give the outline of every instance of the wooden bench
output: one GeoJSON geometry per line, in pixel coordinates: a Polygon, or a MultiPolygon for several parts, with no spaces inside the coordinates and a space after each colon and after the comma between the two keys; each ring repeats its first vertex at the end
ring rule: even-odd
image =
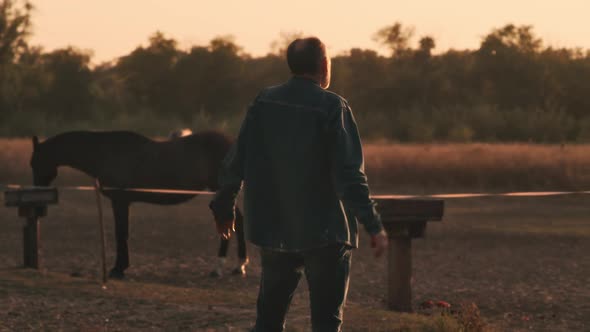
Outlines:
{"type": "Polygon", "coordinates": [[[58,200],[58,192],[56,188],[24,188],[5,191],[4,196],[6,207],[18,207],[18,213],[20,217],[26,218],[26,223],[23,229],[23,249],[24,267],[38,269],[42,266],[41,261],[41,232],[39,218],[47,215],[47,205],[52,204],[57,204],[58,200]]]}
{"type": "Polygon", "coordinates": [[[390,241],[388,257],[388,307],[392,310],[406,312],[412,312],[412,293],[411,289],[412,273],[412,262],[411,243],[413,238],[424,238],[428,221],[442,221],[444,209],[444,201],[432,199],[375,199],[378,205],[378,210],[381,214],[384,227],[388,233],[390,241]]]}

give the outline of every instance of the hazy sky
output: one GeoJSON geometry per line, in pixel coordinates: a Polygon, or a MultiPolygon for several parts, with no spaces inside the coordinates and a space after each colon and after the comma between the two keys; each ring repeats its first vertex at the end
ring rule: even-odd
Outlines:
{"type": "Polygon", "coordinates": [[[482,37],[495,28],[508,23],[533,25],[537,34],[547,43],[556,46],[590,48],[590,0],[402,0],[291,0],[157,0],[31,0],[37,8],[33,14],[34,32],[32,43],[41,45],[50,50],[70,45],[94,51],[93,62],[98,63],[127,54],[140,44],[145,44],[149,35],[158,30],[177,40],[183,49],[195,44],[204,45],[215,36],[231,34],[246,52],[256,56],[266,54],[270,49],[270,43],[278,38],[281,32],[299,32],[316,35],[325,41],[333,54],[355,47],[378,49],[378,45],[371,38],[378,29],[397,21],[415,27],[417,37],[428,34],[436,39],[438,51],[454,48],[459,49],[478,47],[482,37]]]}

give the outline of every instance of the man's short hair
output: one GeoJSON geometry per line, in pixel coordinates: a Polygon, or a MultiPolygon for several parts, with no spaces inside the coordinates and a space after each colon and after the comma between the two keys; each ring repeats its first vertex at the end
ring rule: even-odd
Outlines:
{"type": "Polygon", "coordinates": [[[326,46],[316,37],[308,37],[310,38],[296,39],[287,47],[287,61],[292,74],[298,75],[309,74],[315,75],[320,72],[322,60],[326,57],[326,46]]]}

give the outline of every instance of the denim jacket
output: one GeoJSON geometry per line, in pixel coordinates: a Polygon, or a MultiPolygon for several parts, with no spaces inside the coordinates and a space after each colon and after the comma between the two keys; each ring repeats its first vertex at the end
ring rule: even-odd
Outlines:
{"type": "Polygon", "coordinates": [[[293,77],[284,84],[264,89],[249,107],[236,142],[224,160],[219,181],[220,187],[210,205],[217,220],[233,220],[236,198],[243,185],[245,218],[244,227],[246,238],[259,247],[275,250],[296,252],[338,243],[356,247],[358,242],[357,219],[371,235],[382,231],[382,224],[374,202],[370,199],[360,138],[354,118],[347,101],[338,95],[323,89],[314,81],[300,77],[293,77]]]}

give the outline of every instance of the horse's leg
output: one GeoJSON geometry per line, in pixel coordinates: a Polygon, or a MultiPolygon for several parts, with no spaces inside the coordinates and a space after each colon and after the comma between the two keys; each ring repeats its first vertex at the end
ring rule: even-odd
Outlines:
{"type": "Polygon", "coordinates": [[[225,264],[226,260],[229,243],[229,240],[227,239],[220,238],[220,244],[218,252],[217,260],[217,264],[213,271],[210,272],[210,276],[213,277],[221,277],[223,268],[225,264]]]}
{"type": "Polygon", "coordinates": [[[240,209],[236,208],[235,234],[237,238],[238,245],[237,245],[239,264],[233,271],[233,274],[245,276],[246,274],[246,266],[248,265],[249,261],[246,250],[246,243],[244,233],[243,216],[240,209]]]}
{"type": "Polygon", "coordinates": [[[129,213],[129,202],[117,200],[112,200],[112,205],[115,222],[115,226],[116,248],[117,250],[115,266],[111,270],[109,276],[112,278],[122,279],[124,276],[124,272],[129,266],[128,241],[128,233],[129,225],[128,221],[129,213]]]}

